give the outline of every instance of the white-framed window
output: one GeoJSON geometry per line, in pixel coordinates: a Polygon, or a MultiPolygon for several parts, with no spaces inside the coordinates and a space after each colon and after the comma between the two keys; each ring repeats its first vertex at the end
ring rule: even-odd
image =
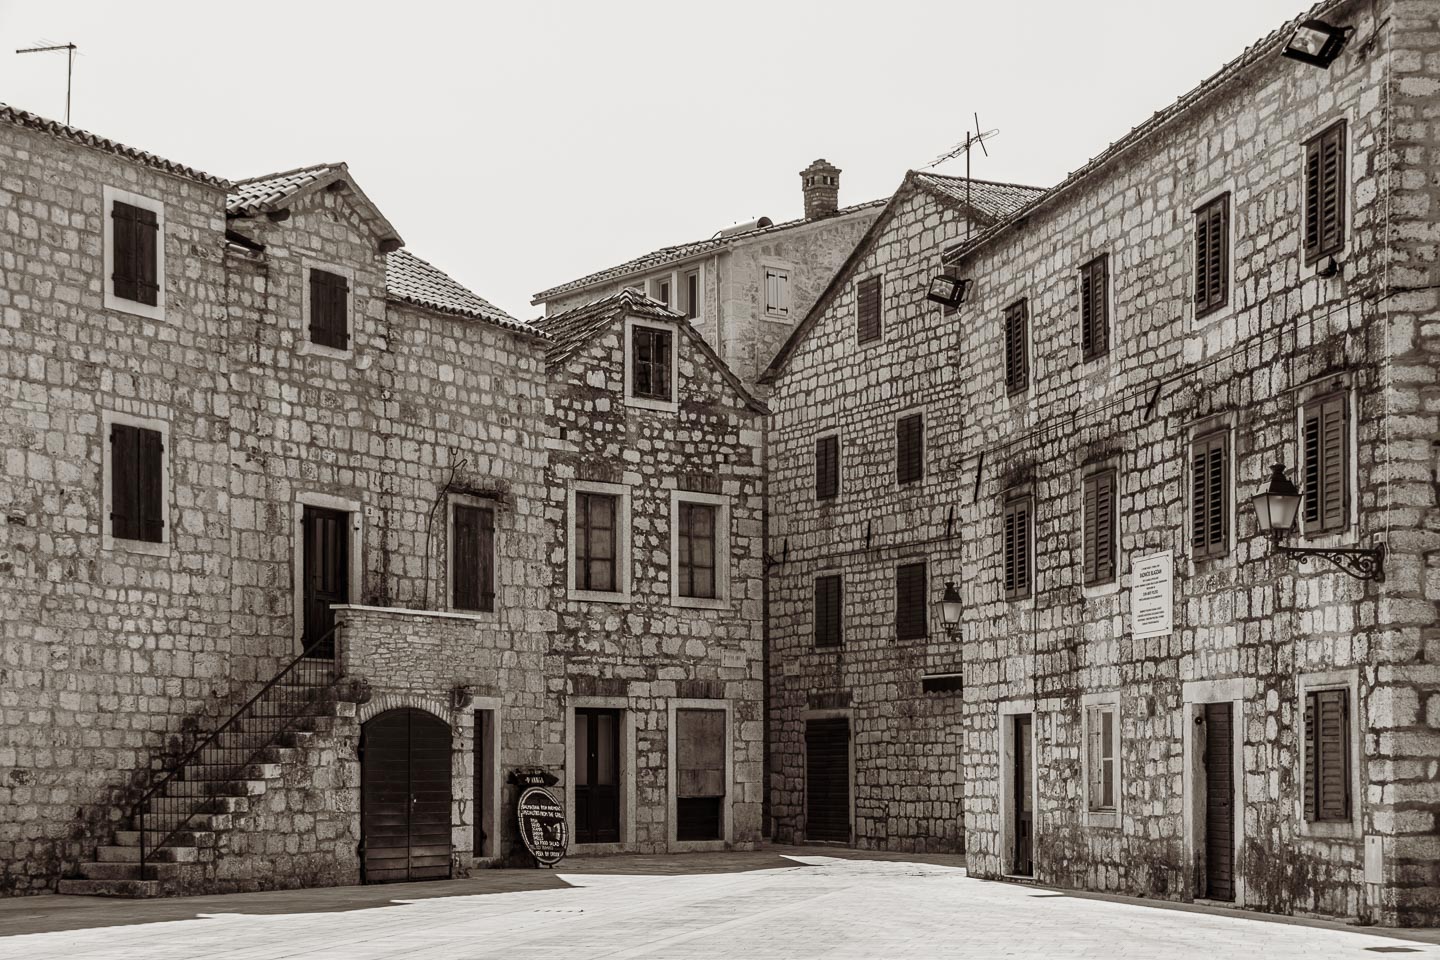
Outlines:
{"type": "Polygon", "coordinates": [[[775,266],[765,266],[764,271],[764,314],[767,318],[785,320],[790,319],[790,271],[786,268],[775,266]]]}
{"type": "Polygon", "coordinates": [[[648,322],[627,318],[624,331],[625,353],[624,402],[629,406],[671,413],[678,411],[678,346],[679,332],[672,325],[648,322]]]}
{"type": "Polygon", "coordinates": [[[166,233],[165,207],[163,202],[106,184],[102,190],[104,209],[103,235],[104,307],[156,320],[164,320],[166,303],[166,268],[164,244],[166,233]]]}
{"type": "Polygon", "coordinates": [[[1297,691],[1298,768],[1296,806],[1297,821],[1301,835],[1336,838],[1361,836],[1361,777],[1364,741],[1361,735],[1358,669],[1306,673],[1298,676],[1297,691]]]}
{"type": "Polygon", "coordinates": [[[102,411],[102,549],[167,556],[171,549],[170,422],[154,416],[139,416],[109,409],[102,411]]]}
{"type": "Polygon", "coordinates": [[[697,266],[680,272],[678,277],[676,310],[693,322],[704,322],[704,275],[703,268],[697,266]]]}
{"type": "Polygon", "coordinates": [[[630,555],[631,497],[630,488],[623,484],[576,480],[567,488],[567,583],[569,599],[608,602],[628,602],[631,597],[631,564],[630,555]]]}
{"type": "Polygon", "coordinates": [[[496,501],[480,497],[452,494],[448,499],[446,586],[446,609],[452,612],[471,614],[491,614],[497,609],[498,583],[496,558],[498,530],[496,501]]]}
{"type": "Polygon", "coordinates": [[[298,352],[303,355],[317,355],[340,359],[351,358],[354,348],[354,271],[350,267],[305,258],[302,262],[301,318],[302,326],[298,352]]]}
{"type": "Polygon", "coordinates": [[[1083,741],[1082,761],[1085,789],[1087,826],[1119,827],[1122,803],[1120,697],[1118,691],[1083,695],[1082,737],[1083,741]]]}
{"type": "Polygon", "coordinates": [[[671,540],[671,601],[674,606],[696,608],[720,609],[729,606],[730,572],[730,497],[680,490],[671,491],[670,516],[671,540]]]}
{"type": "Polygon", "coordinates": [[[674,297],[675,293],[674,289],[675,281],[673,274],[666,274],[659,277],[651,278],[648,282],[648,296],[668,307],[672,307],[675,301],[674,297]]]}

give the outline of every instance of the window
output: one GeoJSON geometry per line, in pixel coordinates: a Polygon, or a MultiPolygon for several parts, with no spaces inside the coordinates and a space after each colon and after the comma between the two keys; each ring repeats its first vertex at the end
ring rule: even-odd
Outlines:
{"type": "Polygon", "coordinates": [[[1192,484],[1191,507],[1191,556],[1197,559],[1224,556],[1229,550],[1229,448],[1228,433],[1221,431],[1194,439],[1191,446],[1191,478],[1192,484]]]}
{"type": "Polygon", "coordinates": [[[612,494],[578,491],[574,494],[575,506],[574,534],[575,554],[574,586],[576,590],[601,592],[620,592],[617,574],[619,496],[612,494]]]}
{"type": "Polygon", "coordinates": [[[662,278],[651,279],[648,284],[650,298],[658,301],[669,307],[671,303],[671,279],[667,276],[662,278]]]}
{"type": "Polygon", "coordinates": [[[1305,143],[1304,212],[1304,227],[1303,242],[1305,263],[1310,264],[1321,258],[1338,253],[1344,249],[1347,181],[1346,164],[1346,123],[1342,120],[1305,143]]]}
{"type": "Polygon", "coordinates": [[[926,562],[915,562],[896,566],[896,638],[902,640],[922,639],[928,635],[927,587],[926,562]]]}
{"type": "Polygon", "coordinates": [[[489,612],[494,610],[494,513],[492,509],[457,503],[452,506],[451,580],[452,610],[489,612]]]}
{"type": "Polygon", "coordinates": [[[815,495],[817,499],[832,499],[838,496],[839,486],[839,436],[835,434],[817,437],[815,451],[815,495]]]}
{"type": "Polygon", "coordinates": [[[861,345],[881,339],[882,335],[881,316],[881,278],[877,276],[861,280],[856,287],[857,317],[857,340],[861,345]]]}
{"type": "Polygon", "coordinates": [[[678,595],[684,597],[713,599],[717,597],[716,578],[716,532],[718,507],[712,504],[681,501],[678,505],[678,595]]]}
{"type": "Polygon", "coordinates": [[[724,710],[683,708],[675,710],[676,836],[677,841],[724,840],[724,803],[726,792],[726,714],[724,710]]]}
{"type": "Polygon", "coordinates": [[[309,272],[309,339],[315,344],[339,350],[349,349],[349,284],[345,276],[326,270],[311,268],[309,272]]]}
{"type": "Polygon", "coordinates": [[[1080,288],[1081,312],[1081,334],[1082,354],[1086,361],[1109,353],[1109,319],[1108,312],[1109,288],[1108,255],[1101,255],[1082,266],[1080,288]]]}
{"type": "Polygon", "coordinates": [[[1113,702],[1086,707],[1087,807],[1092,812],[1116,812],[1119,790],[1118,745],[1119,741],[1118,704],[1113,702]]]}
{"type": "Polygon", "coordinates": [[[788,318],[790,305],[789,279],[787,270],[766,267],[765,272],[765,312],[767,316],[778,318],[788,318]]]}
{"type": "Polygon", "coordinates": [[[114,199],[111,206],[113,264],[112,273],[113,293],[115,297],[151,306],[158,305],[159,281],[159,267],[160,221],[155,211],[114,199]]]}
{"type": "Polygon", "coordinates": [[[843,577],[839,574],[826,574],[815,578],[814,616],[814,643],[816,647],[832,647],[841,645],[843,641],[843,577]]]}
{"type": "Polygon", "coordinates": [[[694,320],[700,319],[701,311],[701,284],[700,273],[697,269],[684,272],[681,276],[682,313],[687,319],[694,320]]]}
{"type": "Polygon", "coordinates": [[[1349,498],[1348,483],[1349,462],[1348,411],[1347,395],[1344,391],[1327,394],[1310,401],[1304,406],[1302,432],[1303,464],[1302,516],[1306,535],[1342,532],[1348,525],[1349,498]]]}
{"type": "Polygon", "coordinates": [[[1005,378],[1007,393],[1012,394],[1024,391],[1028,386],[1029,375],[1028,358],[1028,313],[1026,300],[1022,299],[1005,308],[1005,378]]]}
{"type": "Polygon", "coordinates": [[[922,413],[914,413],[899,418],[896,423],[897,460],[896,458],[897,483],[903,485],[922,480],[924,473],[924,422],[922,413]]]}
{"type": "Polygon", "coordinates": [[[1110,583],[1115,580],[1116,518],[1114,505],[1116,477],[1115,471],[1109,470],[1086,477],[1083,484],[1083,579],[1086,586],[1110,583]]]}
{"type": "Polygon", "coordinates": [[[162,433],[157,430],[112,421],[109,431],[110,455],[110,499],[108,515],[110,534],[114,539],[154,543],[164,542],[165,493],[164,445],[162,433]]]}
{"type": "Polygon", "coordinates": [[[668,329],[648,326],[634,325],[631,329],[632,340],[631,373],[632,396],[639,398],[669,402],[673,400],[672,385],[672,332],[668,329]]]}
{"type": "Polygon", "coordinates": [[[1031,591],[1031,556],[1033,501],[1028,495],[1010,498],[1004,503],[1002,528],[1003,585],[1004,597],[1008,600],[1029,598],[1031,591]]]}
{"type": "Polygon", "coordinates": [[[1351,776],[1349,694],[1347,688],[1307,691],[1305,706],[1305,764],[1303,791],[1304,816],[1307,821],[1349,821],[1351,817],[1351,776]]]}
{"type": "Polygon", "coordinates": [[[1228,192],[1207,203],[1195,211],[1195,277],[1194,292],[1195,314],[1200,317],[1222,308],[1228,301],[1229,271],[1229,195],[1228,192]]]}

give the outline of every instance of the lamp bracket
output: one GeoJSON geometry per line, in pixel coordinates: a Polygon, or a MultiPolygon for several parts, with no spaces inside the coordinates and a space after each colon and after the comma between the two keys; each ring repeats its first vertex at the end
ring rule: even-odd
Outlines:
{"type": "Polygon", "coordinates": [[[1313,557],[1324,560],[1352,577],[1364,581],[1384,582],[1384,556],[1385,550],[1383,545],[1372,548],[1337,548],[1295,547],[1276,543],[1277,552],[1294,557],[1301,563],[1306,563],[1313,557]]]}

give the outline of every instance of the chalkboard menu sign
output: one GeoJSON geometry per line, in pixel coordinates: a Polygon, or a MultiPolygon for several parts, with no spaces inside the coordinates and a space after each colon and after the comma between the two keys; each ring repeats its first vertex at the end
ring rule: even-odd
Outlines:
{"type": "Polygon", "coordinates": [[[568,845],[567,828],[563,805],[542,786],[531,786],[523,791],[517,804],[517,816],[521,838],[526,848],[541,866],[553,866],[565,856],[568,845]]]}

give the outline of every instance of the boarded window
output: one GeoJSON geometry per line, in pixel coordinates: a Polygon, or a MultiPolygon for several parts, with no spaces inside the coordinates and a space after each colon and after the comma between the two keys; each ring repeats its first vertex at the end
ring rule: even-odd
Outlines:
{"type": "Polygon", "coordinates": [[[1012,394],[1023,391],[1028,387],[1029,377],[1028,354],[1028,310],[1026,300],[1022,299],[1005,308],[1005,379],[1007,392],[1012,394]]]}
{"type": "Polygon", "coordinates": [[[1229,194],[1223,194],[1195,211],[1195,262],[1194,297],[1196,316],[1202,316],[1223,307],[1228,301],[1229,277],[1229,194]]]}
{"type": "Polygon", "coordinates": [[[111,534],[114,538],[158,543],[163,541],[164,477],[164,450],[162,434],[158,431],[116,423],[111,425],[110,437],[111,451],[111,534]]]}
{"type": "Polygon", "coordinates": [[[871,277],[858,282],[856,289],[857,313],[857,340],[862,344],[880,339],[882,335],[881,316],[881,277],[871,277]]]}
{"type": "Polygon", "coordinates": [[[1088,780],[1087,788],[1088,808],[1093,811],[1115,811],[1118,788],[1118,763],[1116,755],[1117,731],[1117,712],[1114,705],[1104,705],[1087,708],[1087,758],[1088,780]]]}
{"type": "Polygon", "coordinates": [[[665,401],[672,401],[672,332],[668,329],[636,325],[632,329],[632,396],[665,401]]]}
{"type": "Polygon", "coordinates": [[[702,598],[717,598],[716,577],[716,527],[718,508],[714,505],[681,501],[678,505],[678,594],[683,597],[702,598]]]}
{"type": "Polygon", "coordinates": [[[1007,500],[1003,508],[1002,533],[1003,579],[1004,597],[1009,600],[1027,598],[1031,591],[1031,557],[1033,500],[1028,495],[1007,500]]]}
{"type": "Polygon", "coordinates": [[[904,564],[896,566],[896,638],[902,640],[921,639],[928,634],[927,598],[927,563],[923,562],[904,564]]]}
{"type": "Polygon", "coordinates": [[[839,485],[839,437],[835,435],[817,437],[815,459],[815,494],[817,499],[832,499],[838,495],[839,485]]]}
{"type": "Polygon", "coordinates": [[[1350,783],[1349,690],[1335,689],[1307,692],[1305,705],[1306,763],[1304,790],[1304,816],[1309,821],[1348,821],[1351,817],[1350,783]]]}
{"type": "Polygon", "coordinates": [[[1115,490],[1116,474],[1111,470],[1086,477],[1083,484],[1083,578],[1086,586],[1113,582],[1115,578],[1116,534],[1115,490]]]}
{"type": "Polygon", "coordinates": [[[725,762],[725,711],[708,709],[677,709],[675,738],[676,800],[676,840],[723,840],[723,810],[726,791],[725,762]]]}
{"type": "Polygon", "coordinates": [[[897,453],[896,467],[898,483],[903,485],[921,480],[924,474],[924,422],[922,413],[915,413],[900,418],[896,421],[897,453]]]}
{"type": "Polygon", "coordinates": [[[1109,349],[1109,282],[1108,255],[1101,255],[1083,266],[1081,270],[1080,294],[1081,304],[1081,340],[1083,357],[1088,360],[1106,354],[1109,349]]]}
{"type": "Polygon", "coordinates": [[[768,315],[776,317],[788,317],[790,306],[790,297],[788,271],[772,268],[765,268],[765,310],[768,315]]]}
{"type": "Polygon", "coordinates": [[[158,217],[155,211],[118,201],[113,202],[111,213],[112,227],[112,280],[114,297],[154,306],[158,300],[159,228],[158,217]]]}
{"type": "Polygon", "coordinates": [[[1347,182],[1345,150],[1346,126],[1344,121],[1340,121],[1305,144],[1304,255],[1307,264],[1342,251],[1345,243],[1346,192],[1347,182]]]}
{"type": "Polygon", "coordinates": [[[456,503],[453,508],[452,577],[452,606],[454,610],[491,612],[494,608],[494,513],[491,509],[456,503]]]}
{"type": "Polygon", "coordinates": [[[1302,505],[1305,534],[1339,532],[1348,526],[1349,472],[1348,404],[1345,392],[1337,392],[1315,399],[1305,405],[1303,416],[1303,437],[1304,484],[1302,505]]]}
{"type": "Polygon", "coordinates": [[[608,494],[577,492],[575,496],[576,511],[575,522],[575,589],[605,592],[617,592],[618,519],[619,497],[608,494]]]}
{"type": "Polygon", "coordinates": [[[814,615],[814,642],[817,647],[839,646],[843,641],[843,622],[842,617],[843,595],[843,580],[840,574],[817,576],[815,582],[814,615]]]}
{"type": "Polygon", "coordinates": [[[1225,555],[1228,551],[1229,503],[1229,445],[1227,432],[1217,432],[1193,440],[1191,450],[1191,551],[1194,558],[1211,558],[1225,555]]]}

